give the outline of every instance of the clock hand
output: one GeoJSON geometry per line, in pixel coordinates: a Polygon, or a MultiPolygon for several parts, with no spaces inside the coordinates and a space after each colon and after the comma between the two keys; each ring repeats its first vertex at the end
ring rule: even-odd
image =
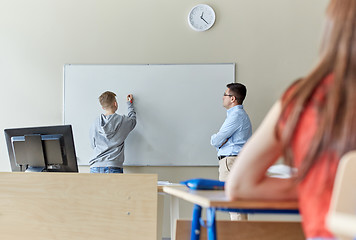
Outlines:
{"type": "Polygon", "coordinates": [[[206,24],[209,24],[203,17],[204,12],[203,11],[200,17],[206,24]]]}
{"type": "Polygon", "coordinates": [[[200,18],[207,24],[210,24],[201,16],[200,18]]]}

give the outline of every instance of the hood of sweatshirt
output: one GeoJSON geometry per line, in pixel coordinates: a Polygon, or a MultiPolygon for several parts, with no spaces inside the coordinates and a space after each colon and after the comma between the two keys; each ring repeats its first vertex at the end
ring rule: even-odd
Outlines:
{"type": "Polygon", "coordinates": [[[99,121],[100,121],[99,133],[101,135],[107,138],[107,139],[111,139],[118,130],[123,120],[123,117],[115,113],[114,114],[106,116],[103,114],[101,114],[99,121]]]}

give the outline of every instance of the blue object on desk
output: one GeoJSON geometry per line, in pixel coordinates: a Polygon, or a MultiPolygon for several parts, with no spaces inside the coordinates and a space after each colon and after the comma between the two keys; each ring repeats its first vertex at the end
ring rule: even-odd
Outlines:
{"type": "Polygon", "coordinates": [[[220,181],[211,179],[195,178],[197,179],[190,179],[185,181],[181,181],[180,183],[185,185],[189,188],[195,190],[223,190],[224,188],[225,182],[220,181]]]}

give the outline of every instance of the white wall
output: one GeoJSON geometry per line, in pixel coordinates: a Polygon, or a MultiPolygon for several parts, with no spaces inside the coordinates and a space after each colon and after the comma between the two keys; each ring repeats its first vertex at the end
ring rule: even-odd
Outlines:
{"type": "MultiPolygon", "coordinates": [[[[178,63],[210,63],[233,62],[237,64],[237,80],[247,85],[248,91],[245,107],[251,118],[255,130],[271,105],[277,99],[288,84],[308,71],[316,60],[323,15],[327,0],[221,0],[217,1],[209,0],[63,0],[0,0],[0,109],[1,115],[0,124],[1,132],[3,128],[61,124],[63,107],[62,67],[66,63],[109,63],[113,64],[178,63]],[[190,9],[197,3],[208,3],[216,10],[216,22],[212,29],[206,32],[195,32],[187,25],[187,16],[190,9]]],[[[217,171],[216,167],[203,168],[198,167],[192,168],[140,168],[130,167],[127,172],[157,172],[161,180],[179,181],[195,177],[217,178],[217,171]]],[[[0,171],[10,171],[4,137],[0,137],[0,171]]],[[[192,97],[192,105],[196,107],[204,107],[204,89],[197,89],[198,94],[192,97]]],[[[220,126],[210,126],[217,131],[220,126]]],[[[162,91],[173,91],[166,89],[162,85],[162,91]]],[[[89,171],[85,166],[81,171],[89,171]]]]}

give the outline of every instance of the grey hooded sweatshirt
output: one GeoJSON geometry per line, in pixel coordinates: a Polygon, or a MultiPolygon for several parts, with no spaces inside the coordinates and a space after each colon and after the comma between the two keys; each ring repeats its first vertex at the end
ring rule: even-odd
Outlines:
{"type": "Polygon", "coordinates": [[[91,167],[123,167],[124,157],[124,142],[128,135],[134,128],[136,124],[136,113],[134,110],[133,104],[131,102],[127,102],[128,111],[128,115],[120,115],[115,113],[111,115],[106,116],[102,114],[97,118],[91,128],[90,133],[90,139],[91,145],[94,151],[92,159],[89,162],[91,167]]]}

